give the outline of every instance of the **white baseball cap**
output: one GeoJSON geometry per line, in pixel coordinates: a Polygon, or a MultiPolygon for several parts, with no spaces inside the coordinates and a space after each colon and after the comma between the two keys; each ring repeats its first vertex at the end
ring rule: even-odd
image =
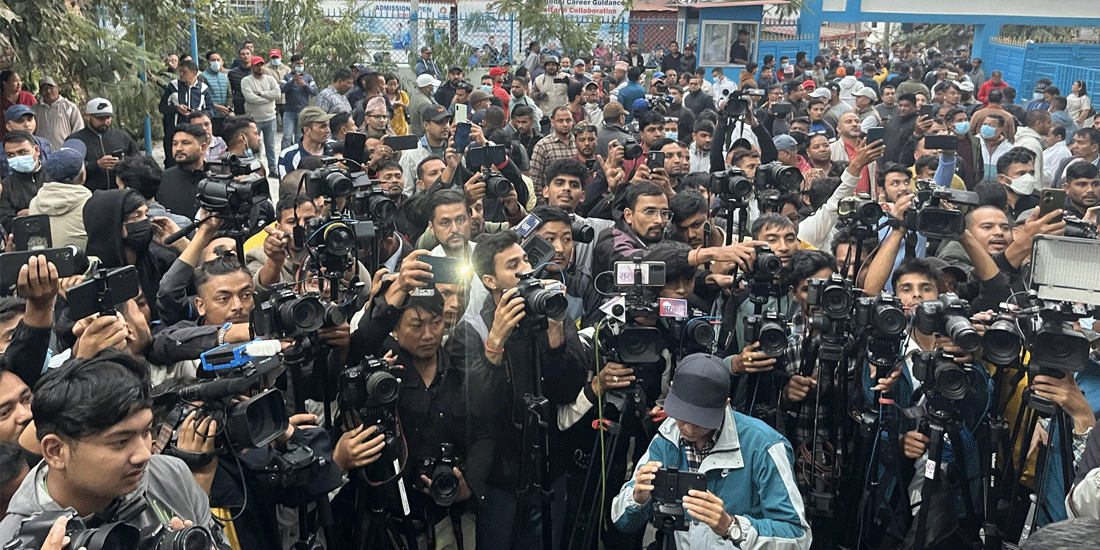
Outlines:
{"type": "Polygon", "coordinates": [[[441,82],[433,76],[429,74],[423,74],[418,76],[416,80],[416,84],[418,88],[421,88],[429,86],[438,86],[441,82]]]}

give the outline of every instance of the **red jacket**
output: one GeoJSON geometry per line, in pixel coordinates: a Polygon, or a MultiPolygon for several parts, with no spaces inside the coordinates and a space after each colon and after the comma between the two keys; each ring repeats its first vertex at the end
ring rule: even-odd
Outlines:
{"type": "Polygon", "coordinates": [[[509,113],[509,106],[510,94],[504,89],[500,83],[494,83],[492,91],[493,95],[500,99],[502,102],[502,107],[505,113],[509,113]]]}
{"type": "Polygon", "coordinates": [[[988,107],[989,104],[988,99],[989,92],[994,89],[1003,89],[1009,85],[1002,79],[999,84],[989,80],[981,85],[977,95],[977,99],[982,102],[984,106],[988,107]]]}

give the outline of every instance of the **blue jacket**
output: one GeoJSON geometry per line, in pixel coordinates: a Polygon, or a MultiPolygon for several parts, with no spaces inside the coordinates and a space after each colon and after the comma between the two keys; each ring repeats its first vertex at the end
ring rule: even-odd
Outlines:
{"type": "Polygon", "coordinates": [[[290,112],[299,112],[309,105],[311,96],[317,95],[318,89],[314,80],[308,73],[301,73],[305,86],[298,86],[293,83],[293,79],[297,74],[293,70],[285,76],[281,85],[281,90],[285,95],[286,99],[284,110],[290,112]]]}
{"type": "Polygon", "coordinates": [[[618,98],[620,103],[626,111],[626,121],[628,124],[633,121],[633,103],[638,99],[645,97],[645,89],[635,82],[629,82],[623,89],[619,91],[618,98]]]}
{"type": "MultiPolygon", "coordinates": [[[[708,476],[708,490],[723,500],[726,511],[737,518],[745,537],[738,547],[742,550],[805,550],[811,546],[811,532],[804,513],[804,507],[793,473],[793,454],[789,443],[776,431],[762,422],[727,408],[722,430],[713,450],[703,461],[699,470],[708,476]]],[[[668,418],[661,426],[645,454],[638,462],[638,468],[650,461],[658,461],[664,466],[688,470],[684,449],[679,447],[680,432],[674,419],[668,418]]],[[[630,480],[623,487],[612,504],[612,519],[620,530],[630,532],[642,528],[649,519],[653,501],[639,506],[633,499],[634,481],[630,480]]],[[[681,550],[696,549],[734,549],[733,543],[720,537],[705,523],[691,519],[689,514],[689,530],[676,532],[676,547],[681,550]]]]}

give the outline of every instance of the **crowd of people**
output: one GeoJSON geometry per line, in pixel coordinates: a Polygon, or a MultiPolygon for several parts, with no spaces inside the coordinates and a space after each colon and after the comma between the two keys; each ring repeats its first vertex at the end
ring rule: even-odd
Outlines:
{"type": "Polygon", "coordinates": [[[246,550],[300,547],[460,549],[637,549],[655,538],[682,548],[974,548],[990,537],[1016,542],[1027,526],[1043,527],[1027,543],[1094,541],[1100,514],[1100,437],[1092,432],[1100,406],[1100,329],[1087,314],[1064,329],[1087,340],[1092,352],[992,387],[989,373],[1007,367],[955,339],[956,329],[901,325],[893,363],[855,345],[834,357],[818,291],[823,278],[911,315],[942,303],[985,335],[1002,308],[1028,294],[1034,237],[1084,233],[1095,239],[1100,199],[1100,124],[1084,82],[1037,81],[1029,101],[967,50],[896,45],[748,60],[740,74],[698,67],[693,45],[672,42],[648,60],[632,41],[618,58],[602,43],[576,57],[532,42],[521,64],[491,44],[492,67],[477,85],[467,80],[467,67],[438,68],[426,46],[414,66],[415,86],[359,63],[316,83],[303,56],[271,49],[265,59],[246,41],[233,55],[169,56],[160,108],[165,129],[163,166],[116,127],[111,97],[72,102],[55,76],[26,83],[14,70],[0,72],[2,157],[0,297],[0,546],[61,550],[83,530],[133,523],[145,538],[202,527],[215,547],[246,550]],[[944,408],[925,364],[936,353],[968,382],[951,401],[950,436],[940,442],[922,411],[944,408]],[[1034,427],[1034,445],[1069,457],[1028,466],[1021,418],[1029,409],[1023,388],[1065,414],[1034,427]],[[916,214],[933,195],[963,220],[956,235],[927,232],[916,214]],[[865,226],[853,222],[852,200],[876,214],[865,226]],[[990,497],[982,479],[1006,470],[990,497]],[[263,353],[255,338],[283,341],[263,353]],[[309,325],[311,299],[325,312],[309,325]],[[782,333],[778,348],[762,324],[782,333]],[[91,261],[74,268],[76,248],[91,261]]]}

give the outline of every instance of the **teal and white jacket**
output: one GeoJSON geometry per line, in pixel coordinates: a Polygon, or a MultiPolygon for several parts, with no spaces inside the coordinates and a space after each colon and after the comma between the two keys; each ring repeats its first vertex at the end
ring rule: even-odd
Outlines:
{"type": "MultiPolygon", "coordinates": [[[[676,532],[676,545],[678,549],[806,550],[811,545],[811,532],[804,513],[804,506],[792,470],[793,456],[789,442],[776,431],[762,422],[727,408],[724,424],[713,450],[702,462],[699,471],[707,474],[709,490],[723,500],[727,512],[736,517],[744,533],[744,539],[738,547],[719,536],[707,525],[688,516],[689,530],[676,532]]],[[[687,458],[679,446],[680,432],[673,418],[664,421],[645,454],[638,462],[638,468],[650,461],[658,461],[664,466],[688,470],[687,458]]],[[[630,479],[615,498],[612,507],[612,520],[620,530],[630,532],[643,527],[649,520],[653,501],[640,506],[633,499],[634,481],[630,479]]]]}

